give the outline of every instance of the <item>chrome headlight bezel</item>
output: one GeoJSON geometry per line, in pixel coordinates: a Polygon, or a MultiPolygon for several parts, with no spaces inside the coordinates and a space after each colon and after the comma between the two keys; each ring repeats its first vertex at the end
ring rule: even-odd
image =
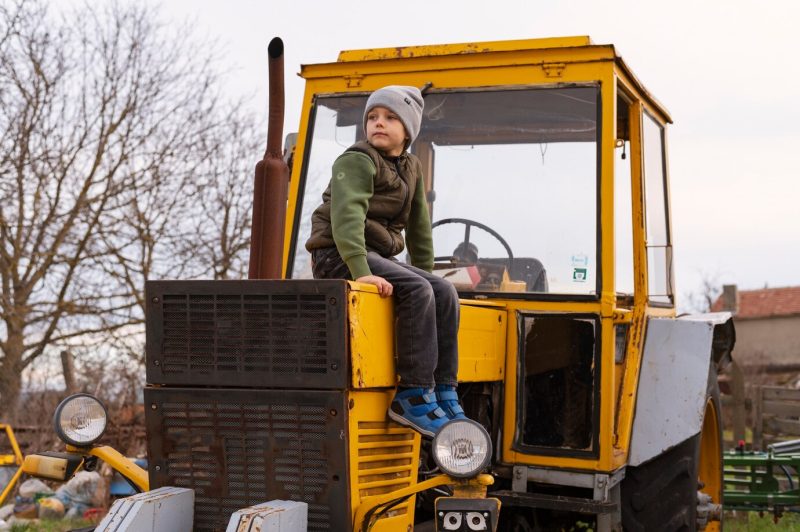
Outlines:
{"type": "Polygon", "coordinates": [[[89,393],[78,393],[69,396],[60,402],[57,407],[53,419],[54,429],[59,438],[66,443],[78,447],[87,447],[92,445],[102,437],[107,427],[108,413],[104,403],[89,393]],[[78,437],[78,431],[69,427],[70,422],[80,428],[93,426],[90,434],[83,438],[78,437]],[[93,409],[87,412],[89,408],[93,409]]]}
{"type": "Polygon", "coordinates": [[[489,465],[492,455],[492,442],[488,432],[483,426],[473,420],[465,419],[456,419],[448,422],[437,432],[433,440],[431,449],[434,461],[442,472],[454,478],[474,478],[489,465]],[[456,436],[469,436],[473,437],[464,441],[462,449],[464,453],[478,455],[478,459],[474,460],[468,469],[454,469],[450,460],[444,460],[444,456],[450,451],[452,457],[452,440],[456,436]]]}

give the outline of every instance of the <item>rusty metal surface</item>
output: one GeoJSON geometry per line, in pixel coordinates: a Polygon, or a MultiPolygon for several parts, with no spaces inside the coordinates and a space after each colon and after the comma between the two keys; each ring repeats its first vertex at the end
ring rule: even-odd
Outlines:
{"type": "Polygon", "coordinates": [[[174,486],[195,489],[195,531],[224,531],[232,513],[242,508],[276,499],[308,502],[308,530],[346,530],[350,525],[347,461],[347,408],[344,391],[286,390],[282,391],[153,387],[144,389],[147,415],[149,470],[151,487],[174,486]]]}
{"type": "Polygon", "coordinates": [[[341,280],[292,280],[288,281],[154,281],[146,283],[146,357],[148,384],[232,387],[345,389],[347,385],[347,351],[346,282],[341,280]]]}
{"type": "Polygon", "coordinates": [[[451,44],[414,46],[401,46],[389,48],[380,48],[340,51],[337,62],[347,62],[377,60],[469,54],[512,51],[589,46],[593,44],[588,36],[572,36],[568,37],[500,41],[478,42],[451,44]]]}
{"type": "Polygon", "coordinates": [[[254,180],[254,195],[249,272],[249,279],[282,279],[282,266],[286,205],[288,195],[289,169],[283,157],[282,141],[285,99],[284,82],[284,48],[282,40],[276,37],[268,45],[269,95],[269,109],[267,146],[263,159],[257,163],[254,180]]]}

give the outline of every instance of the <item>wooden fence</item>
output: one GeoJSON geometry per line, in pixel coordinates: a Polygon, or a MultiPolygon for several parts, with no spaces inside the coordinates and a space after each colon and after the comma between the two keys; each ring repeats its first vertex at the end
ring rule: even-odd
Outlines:
{"type": "Polygon", "coordinates": [[[790,388],[771,386],[760,386],[755,389],[753,405],[754,414],[753,435],[753,448],[765,449],[771,443],[783,440],[800,438],[800,390],[790,388]]]}
{"type": "Polygon", "coordinates": [[[749,447],[756,450],[765,450],[770,443],[780,441],[800,438],[800,390],[788,387],[764,385],[746,385],[742,374],[738,366],[734,366],[723,386],[724,392],[721,396],[724,432],[725,436],[723,445],[725,449],[735,447],[739,441],[746,441],[749,447]]]}

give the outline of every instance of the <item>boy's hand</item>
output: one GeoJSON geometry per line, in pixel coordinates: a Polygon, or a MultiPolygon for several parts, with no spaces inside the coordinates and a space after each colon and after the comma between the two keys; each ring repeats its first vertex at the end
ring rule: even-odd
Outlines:
{"type": "Polygon", "coordinates": [[[376,286],[381,297],[387,297],[392,295],[393,291],[393,286],[387,281],[383,278],[379,276],[373,275],[368,275],[356,279],[357,282],[367,283],[376,286]]]}

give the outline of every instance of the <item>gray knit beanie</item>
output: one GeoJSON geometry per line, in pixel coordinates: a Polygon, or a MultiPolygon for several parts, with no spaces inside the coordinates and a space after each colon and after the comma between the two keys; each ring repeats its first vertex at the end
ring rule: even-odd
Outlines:
{"type": "Polygon", "coordinates": [[[393,85],[384,87],[373,92],[368,99],[363,117],[363,125],[366,132],[367,113],[375,107],[384,107],[397,114],[404,126],[409,139],[405,147],[410,146],[419,134],[424,103],[420,90],[412,86],[397,86],[393,85]]]}

